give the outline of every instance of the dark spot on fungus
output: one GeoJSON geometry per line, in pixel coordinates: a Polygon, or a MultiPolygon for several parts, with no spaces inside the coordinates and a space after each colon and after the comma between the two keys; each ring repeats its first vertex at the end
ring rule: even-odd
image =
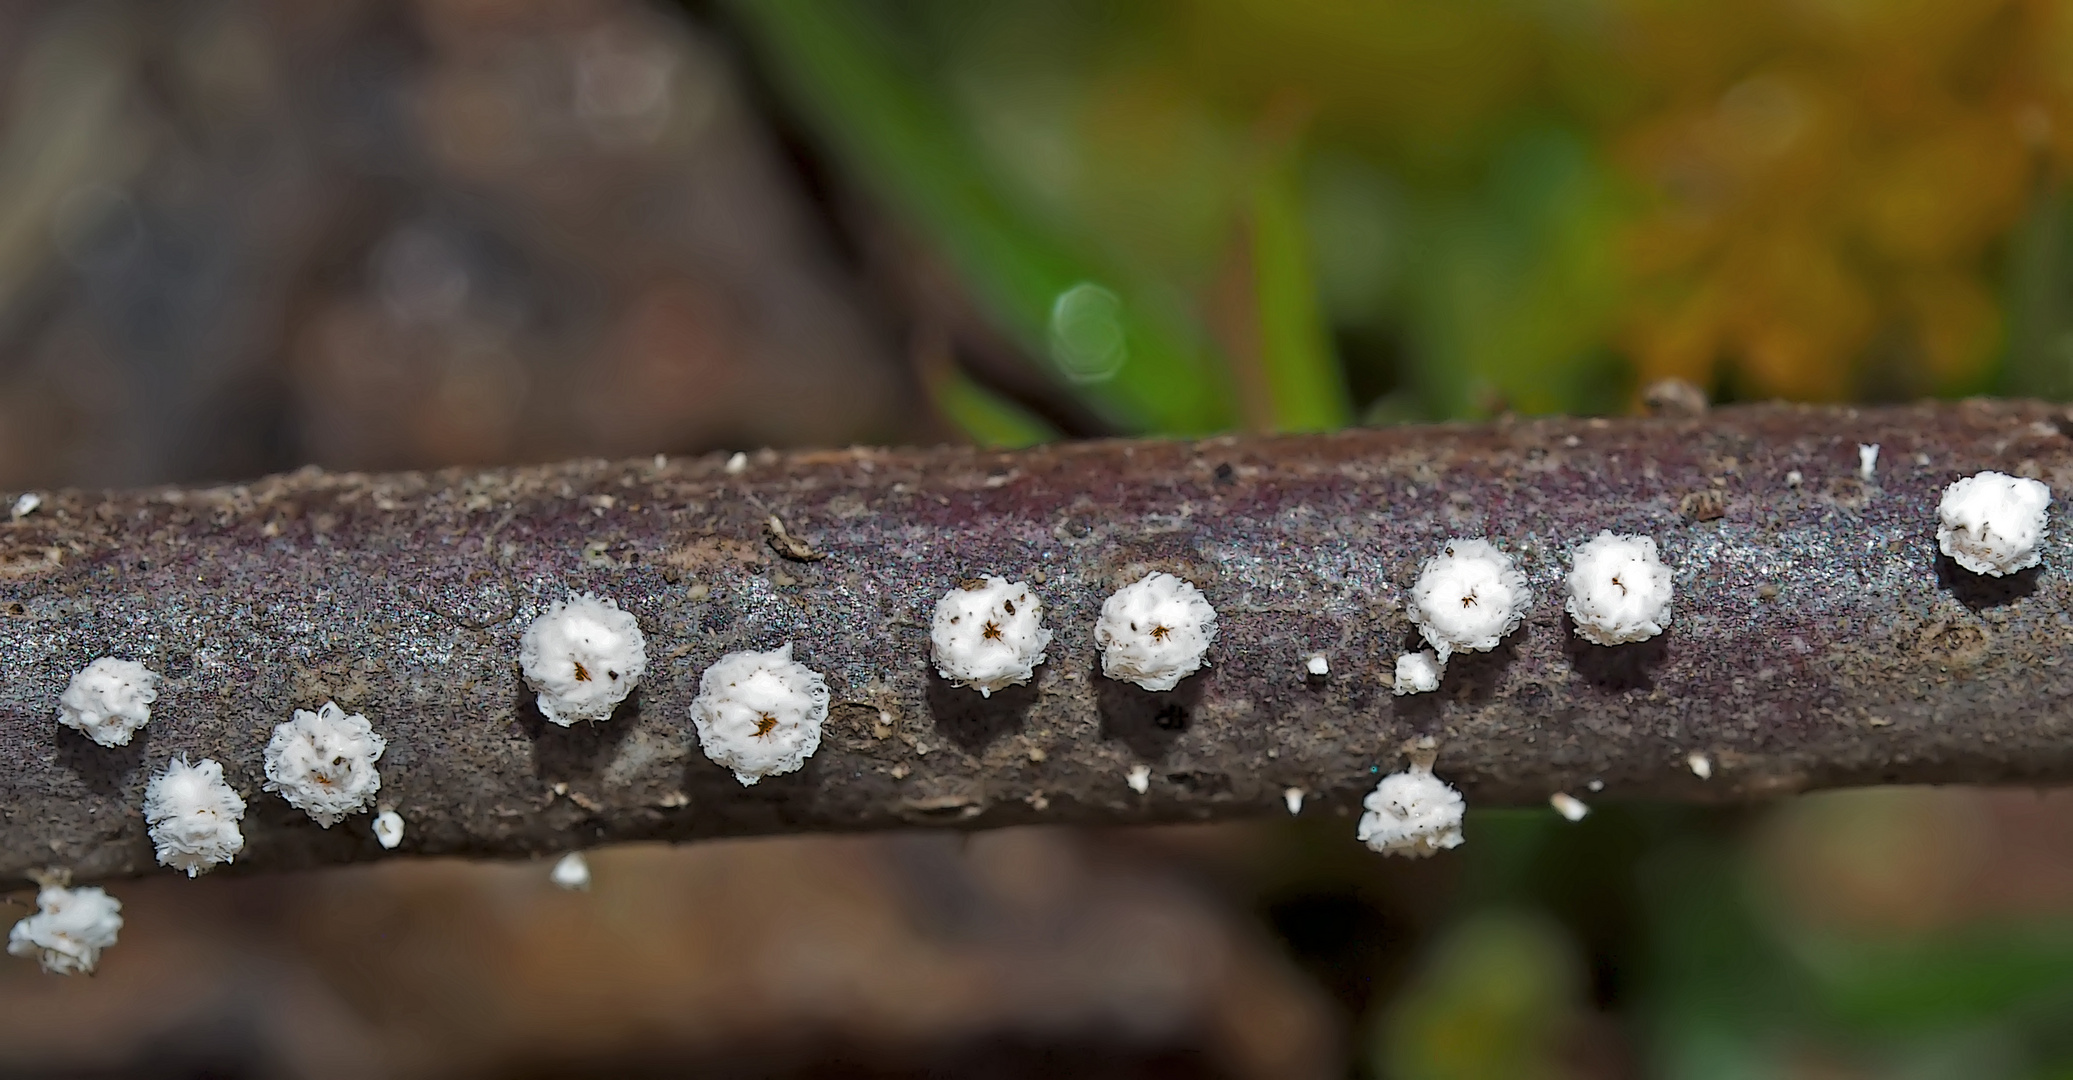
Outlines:
{"type": "Polygon", "coordinates": [[[576,680],[580,682],[589,682],[591,677],[586,667],[579,661],[574,662],[574,675],[576,680]]]}
{"type": "Polygon", "coordinates": [[[1003,601],[1003,606],[1006,613],[1011,616],[1017,613],[1012,600],[1003,601]]]}
{"type": "Polygon", "coordinates": [[[982,631],[982,637],[987,640],[1000,640],[1002,636],[1001,630],[998,624],[989,620],[985,625],[982,631]]]}
{"type": "Polygon", "coordinates": [[[774,714],[764,713],[758,717],[755,734],[756,737],[763,737],[768,735],[776,726],[778,722],[774,714]]]}

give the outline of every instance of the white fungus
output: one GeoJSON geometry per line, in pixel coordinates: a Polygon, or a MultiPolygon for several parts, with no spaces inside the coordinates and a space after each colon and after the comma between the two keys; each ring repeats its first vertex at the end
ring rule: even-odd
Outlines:
{"type": "Polygon", "coordinates": [[[1874,479],[1878,456],[1880,451],[1880,444],[1859,444],[1858,449],[1860,479],[1868,483],[1874,479]]]}
{"type": "Polygon", "coordinates": [[[1458,792],[1425,768],[1414,765],[1408,770],[1386,776],[1363,801],[1365,812],[1358,822],[1356,838],[1376,852],[1423,858],[1461,844],[1465,802],[1458,792]]]}
{"type": "Polygon", "coordinates": [[[43,501],[42,497],[39,493],[29,492],[19,496],[12,506],[10,519],[18,521],[32,513],[40,507],[43,501]]]}
{"type": "Polygon", "coordinates": [[[1695,776],[1702,780],[1710,779],[1713,769],[1712,763],[1709,757],[1703,753],[1693,752],[1687,756],[1686,763],[1695,776]]]}
{"type": "Polygon", "coordinates": [[[1305,667],[1307,675],[1320,678],[1327,677],[1330,670],[1328,658],[1321,654],[1309,656],[1305,663],[1305,667]]]}
{"type": "Polygon", "coordinates": [[[740,783],[751,786],[764,777],[796,771],[817,750],[829,703],[829,691],[821,675],[792,659],[790,642],[769,652],[744,651],[727,654],[705,671],[691,709],[701,748],[710,760],[732,770],[740,783]]]}
{"type": "Polygon", "coordinates": [[[1790,487],[1799,487],[1803,482],[1804,477],[1800,470],[1790,470],[1786,473],[1785,480],[1786,484],[1790,487]]]}
{"type": "Polygon", "coordinates": [[[121,904],[98,887],[72,889],[46,884],[37,894],[38,911],[16,923],[9,934],[8,952],[14,956],[38,958],[44,971],[57,974],[92,974],[102,951],[114,945],[122,925],[121,904]]]}
{"type": "Polygon", "coordinates": [[[1526,579],[1509,556],[1484,539],[1457,539],[1449,541],[1441,554],[1426,559],[1411,594],[1411,616],[1442,664],[1456,651],[1488,651],[1519,626],[1531,602],[1526,579]]]}
{"type": "Polygon", "coordinates": [[[1938,543],[1941,551],[1970,572],[1998,577],[2034,566],[2040,561],[2039,546],[2047,534],[2047,512],[2052,500],[2050,488],[2040,481],[1987,471],[1952,482],[1945,490],[1939,508],[1938,543]]]}
{"type": "Polygon", "coordinates": [[[1594,778],[1587,783],[1587,789],[1594,793],[1602,792],[1605,788],[1605,784],[1603,780],[1594,778]]]}
{"type": "Polygon", "coordinates": [[[372,823],[372,831],[379,844],[385,849],[392,850],[400,845],[404,835],[406,822],[398,813],[392,810],[386,810],[376,815],[372,823]]]}
{"type": "Polygon", "coordinates": [[[147,785],[143,809],[159,864],[183,871],[192,878],[218,864],[231,862],[245,844],[238,824],[245,810],[245,801],[227,784],[219,762],[205,758],[191,766],[185,757],[175,759],[147,785]]]}
{"type": "Polygon", "coordinates": [[[1036,666],[1044,663],[1052,632],[1042,626],[1043,606],[1027,584],[991,575],[961,583],[941,597],[935,607],[931,630],[932,653],[940,676],[956,684],[979,690],[983,696],[1030,681],[1036,666]]]}
{"type": "Polygon", "coordinates": [[[385,749],[385,739],[374,731],[364,714],[347,714],[329,700],[318,711],[296,710],[291,720],[277,725],[264,753],[265,790],[279,793],[290,805],[303,810],[325,829],[365,807],[380,789],[380,776],[375,764],[385,749]]]}
{"type": "Polygon", "coordinates": [[[1110,678],[1130,682],[1150,691],[1169,691],[1204,665],[1206,652],[1218,633],[1215,609],[1192,583],[1165,572],[1154,572],[1118,590],[1106,599],[1095,628],[1095,640],[1102,649],[1103,674],[1110,678]]]}
{"type": "Polygon", "coordinates": [[[1590,812],[1588,805],[1567,793],[1558,792],[1550,796],[1549,802],[1553,809],[1570,822],[1578,822],[1584,819],[1590,812]]]}
{"type": "Polygon", "coordinates": [[[550,879],[553,884],[565,890],[584,891],[590,888],[592,878],[585,856],[580,852],[570,852],[557,861],[550,872],[550,879]]]}
{"type": "Polygon", "coordinates": [[[729,457],[724,467],[727,474],[732,475],[738,475],[745,471],[748,464],[748,455],[744,452],[736,452],[729,457]]]}
{"type": "Polygon", "coordinates": [[[1433,649],[1401,654],[1396,660],[1393,692],[1397,695],[1403,695],[1430,692],[1438,689],[1445,671],[1445,664],[1433,649]]]}
{"type": "Polygon", "coordinates": [[[95,660],[72,677],[60,700],[59,723],[82,732],[102,747],[125,746],[137,730],[149,721],[151,704],[158,695],[154,685],[159,676],[138,662],[104,657],[95,660]]]}
{"type": "Polygon", "coordinates": [[[1300,814],[1305,800],[1305,791],[1299,787],[1291,787],[1284,790],[1283,797],[1289,814],[1293,816],[1300,814]]]}
{"type": "Polygon", "coordinates": [[[1674,590],[1671,571],[1661,560],[1654,540],[1646,536],[1618,536],[1606,530],[1577,549],[1567,581],[1566,608],[1580,637],[1593,643],[1606,646],[1645,641],[1662,633],[1670,618],[1674,590]]]}
{"type": "Polygon", "coordinates": [[[583,593],[551,606],[528,626],[521,639],[520,662],[526,682],[536,693],[539,710],[548,721],[567,728],[577,720],[604,721],[635,687],[646,666],[644,638],[634,614],[620,609],[612,600],[583,593]]]}
{"type": "Polygon", "coordinates": [[[1130,768],[1126,775],[1126,784],[1134,792],[1141,795],[1148,792],[1150,776],[1150,770],[1148,766],[1140,764],[1130,768]]]}

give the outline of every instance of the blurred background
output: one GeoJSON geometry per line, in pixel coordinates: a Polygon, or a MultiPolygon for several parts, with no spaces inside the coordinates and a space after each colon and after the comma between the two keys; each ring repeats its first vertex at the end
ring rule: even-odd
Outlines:
{"type": "MultiPolygon", "coordinates": [[[[0,487],[228,480],[287,468],[388,469],[780,446],[1298,430],[1535,412],[1627,413],[1651,381],[1675,375],[1730,400],[1894,400],[1985,392],[2073,398],[2073,4],[2040,0],[821,0],[401,0],[18,3],[0,6],[0,487]]],[[[1338,818],[1168,829],[801,838],[594,851],[590,892],[555,889],[544,865],[400,861],[305,875],[117,882],[129,924],[91,981],[0,964],[0,1074],[75,1077],[716,1077],[2073,1078],[2073,793],[1897,789],[1828,794],[1750,810],[1603,805],[1578,825],[1545,810],[1472,811],[1465,848],[1423,864],[1380,860],[1338,818]]]]}

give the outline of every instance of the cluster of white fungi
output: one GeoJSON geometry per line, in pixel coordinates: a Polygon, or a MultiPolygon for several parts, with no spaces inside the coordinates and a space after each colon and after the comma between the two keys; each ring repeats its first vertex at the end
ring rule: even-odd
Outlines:
{"type": "MultiPolygon", "coordinates": [[[[831,697],[823,676],[795,659],[789,641],[774,649],[725,654],[704,671],[690,713],[703,753],[745,785],[800,769],[818,748],[831,697]]],[[[1527,579],[1510,555],[1482,538],[1459,538],[1424,561],[1409,596],[1409,614],[1427,648],[1397,657],[1393,690],[1400,695],[1437,691],[1452,655],[1493,650],[1521,625],[1533,602],[1527,579]]],[[[645,641],[637,619],[610,599],[581,594],[551,605],[523,631],[518,662],[543,718],[558,725],[607,719],[634,689],[647,667],[645,641]]],[[[1031,681],[1052,643],[1041,600],[1030,584],[990,575],[958,582],[935,605],[930,638],[935,670],[945,681],[989,695],[1031,681]]],[[[1166,693],[1205,666],[1218,629],[1216,611],[1197,585],[1169,572],[1150,572],[1111,593],[1091,628],[1105,677],[1166,693]]],[[[367,718],[328,701],[278,724],[264,750],[265,787],[326,829],[375,805],[386,741],[367,718]]],[[[1564,609],[1578,637],[1596,646],[1613,647],[1645,641],[1667,631],[1674,597],[1672,575],[1652,538],[1606,531],[1576,547],[1566,579],[1564,609]]],[[[2038,565],[2052,492],[2043,482],[1984,471],[1948,485],[1938,508],[1940,551],[1971,573],[2000,577],[2038,565]]],[[[192,877],[234,859],[245,847],[239,824],[247,806],[216,760],[180,756],[149,780],[142,809],[160,863],[192,877]]],[[[1465,800],[1423,762],[1385,777],[1365,799],[1356,837],[1377,852],[1422,858],[1461,844],[1465,800]]],[[[72,888],[54,875],[37,894],[37,911],[13,926],[7,949],[57,973],[89,973],[122,926],[121,904],[97,887],[72,888]]],[[[159,676],[138,662],[103,657],[76,673],[58,700],[58,721],[104,747],[124,746],[149,721],[159,676]]],[[[401,844],[405,821],[392,808],[382,807],[371,830],[384,849],[401,844]]],[[[588,869],[574,853],[553,874],[565,888],[587,887],[588,869]]],[[[1580,801],[1558,792],[1555,807],[1574,821],[1587,811],[1580,801]]],[[[1313,654],[1301,662],[1312,679],[1328,675],[1326,658],[1313,654]]],[[[1127,778],[1133,791],[1148,792],[1150,770],[1139,765],[1127,778]]],[[[1300,788],[1284,793],[1292,813],[1303,805],[1300,788]]]]}

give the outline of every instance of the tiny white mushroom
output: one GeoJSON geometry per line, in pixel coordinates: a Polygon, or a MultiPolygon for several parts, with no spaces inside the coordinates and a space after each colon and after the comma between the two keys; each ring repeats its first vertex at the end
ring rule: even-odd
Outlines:
{"type": "Polygon", "coordinates": [[[230,863],[241,850],[245,841],[238,826],[247,804],[225,781],[221,764],[207,757],[190,766],[185,756],[175,759],[147,784],[143,808],[159,864],[185,871],[191,878],[221,863],[230,863]]]}
{"type": "Polygon", "coordinates": [[[149,721],[151,704],[157,699],[155,684],[159,676],[138,662],[104,657],[95,660],[71,678],[60,698],[59,723],[81,732],[103,747],[123,746],[149,721]]]}
{"type": "Polygon", "coordinates": [[[43,499],[39,493],[28,492],[19,496],[12,505],[11,519],[18,521],[32,513],[41,506],[43,499]]]}
{"type": "Polygon", "coordinates": [[[296,709],[292,719],[276,726],[264,753],[265,790],[279,793],[289,804],[303,810],[321,826],[327,829],[348,815],[363,810],[379,790],[381,781],[375,763],[385,750],[386,740],[374,731],[365,715],[347,713],[328,700],[315,712],[296,709]]]}
{"type": "Polygon", "coordinates": [[[1426,559],[1411,595],[1411,617],[1442,664],[1456,651],[1490,651],[1519,626],[1531,602],[1527,581],[1510,556],[1483,539],[1451,539],[1440,554],[1426,559]]]}
{"type": "Polygon", "coordinates": [[[1713,770],[1712,762],[1706,754],[1696,751],[1689,754],[1686,760],[1689,768],[1700,780],[1709,780],[1713,770]]]}
{"type": "Polygon", "coordinates": [[[1425,768],[1414,766],[1408,770],[1386,776],[1363,800],[1364,813],[1357,825],[1357,839],[1376,852],[1416,858],[1428,856],[1463,843],[1462,823],[1466,805],[1460,793],[1425,768]]]}
{"type": "Polygon", "coordinates": [[[385,849],[393,849],[400,845],[404,835],[406,824],[404,819],[394,810],[385,810],[375,816],[372,825],[372,831],[379,844],[385,849]]]}
{"type": "Polygon", "coordinates": [[[1562,817],[1571,822],[1580,822],[1590,813],[1589,807],[1582,801],[1566,793],[1558,792],[1550,796],[1550,804],[1562,817]]]}
{"type": "Polygon", "coordinates": [[[1860,478],[1866,482],[1870,482],[1874,479],[1878,456],[1880,451],[1880,444],[1859,444],[1858,449],[1860,478]]]}
{"type": "Polygon", "coordinates": [[[1305,663],[1306,672],[1309,676],[1321,678],[1328,676],[1330,670],[1328,658],[1322,654],[1317,654],[1309,657],[1305,663]]]}
{"type": "Polygon", "coordinates": [[[580,852],[570,852],[557,861],[550,872],[550,879],[553,884],[565,890],[576,891],[584,891],[590,888],[592,878],[585,856],[580,852]]]}
{"type": "Polygon", "coordinates": [[[1587,789],[1594,793],[1601,792],[1605,789],[1605,784],[1603,780],[1594,778],[1587,783],[1587,789]]]}
{"type": "Polygon", "coordinates": [[[1300,814],[1305,800],[1305,791],[1299,787],[1289,787],[1283,792],[1284,801],[1289,814],[1293,816],[1300,814]]]}
{"type": "Polygon", "coordinates": [[[1674,590],[1671,571],[1662,561],[1653,538],[1635,535],[1617,536],[1607,530],[1577,548],[1568,578],[1566,609],[1580,638],[1606,646],[1645,641],[1662,633],[1670,618],[1674,590]]]}
{"type": "Polygon", "coordinates": [[[1131,790],[1141,795],[1148,792],[1150,776],[1150,770],[1147,766],[1140,764],[1130,768],[1126,775],[1126,782],[1131,790]]]}
{"type": "Polygon", "coordinates": [[[744,651],[726,654],[704,672],[691,711],[702,750],[710,760],[733,771],[740,784],[753,785],[764,777],[796,771],[817,749],[828,710],[829,692],[822,675],[792,659],[790,642],[769,652],[744,651]]]}
{"type": "Polygon", "coordinates": [[[940,676],[953,683],[979,690],[984,695],[1028,682],[1046,658],[1045,652],[1053,634],[1042,626],[1043,606],[1028,584],[990,575],[961,583],[941,597],[935,606],[931,629],[932,654],[940,676]]]}
{"type": "Polygon", "coordinates": [[[8,952],[18,957],[37,957],[44,971],[56,974],[92,974],[102,951],[114,945],[122,925],[121,904],[98,887],[67,888],[45,884],[37,894],[38,911],[17,922],[9,933],[8,952]]]}
{"type": "Polygon", "coordinates": [[[748,458],[746,452],[734,452],[725,463],[725,472],[731,475],[737,475],[745,471],[748,464],[748,458]]]}
{"type": "Polygon", "coordinates": [[[1796,469],[1787,471],[1785,478],[1785,482],[1790,487],[1799,487],[1803,482],[1804,478],[1801,471],[1796,469]]]}
{"type": "Polygon", "coordinates": [[[1403,695],[1430,692],[1438,689],[1445,671],[1445,664],[1432,649],[1400,654],[1395,663],[1394,694],[1403,695]]]}
{"type": "Polygon", "coordinates": [[[548,721],[567,728],[577,720],[606,720],[637,684],[646,666],[645,641],[634,614],[620,609],[613,600],[583,593],[554,604],[529,624],[520,641],[520,663],[527,685],[536,692],[539,711],[548,721]]]}
{"type": "Polygon", "coordinates": [[[2048,534],[2048,510],[2053,499],[2049,486],[2037,480],[2021,478],[1994,471],[1984,471],[1949,484],[1939,505],[1938,543],[1941,551],[1970,572],[1998,577],[2037,565],[2040,560],[2039,546],[2048,534]]]}
{"type": "Polygon", "coordinates": [[[1170,573],[1154,572],[1117,590],[1105,601],[1093,634],[1102,651],[1103,674],[1109,678],[1131,682],[1149,691],[1168,691],[1206,664],[1205,654],[1217,635],[1217,617],[1212,606],[1196,586],[1170,573]]]}

